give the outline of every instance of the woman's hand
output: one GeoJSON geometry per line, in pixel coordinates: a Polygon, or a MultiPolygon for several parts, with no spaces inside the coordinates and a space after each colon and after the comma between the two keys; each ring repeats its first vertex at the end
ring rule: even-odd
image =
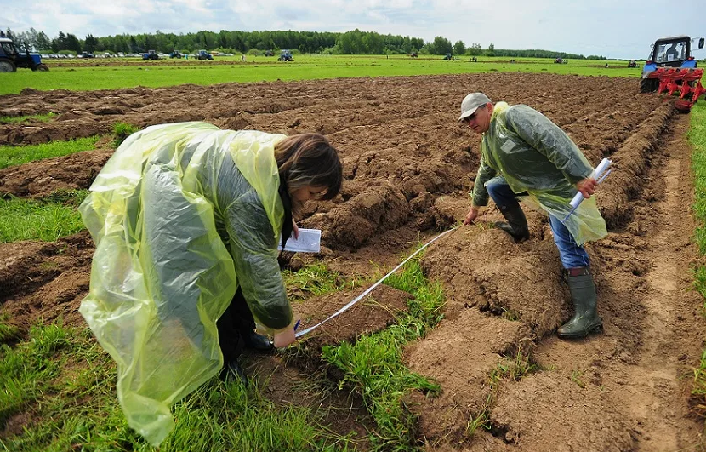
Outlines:
{"type": "Polygon", "coordinates": [[[292,221],[293,227],[293,235],[295,239],[298,239],[299,235],[299,228],[295,221],[294,220],[292,221]]]}
{"type": "Polygon", "coordinates": [[[296,339],[294,328],[291,326],[279,332],[274,335],[274,343],[275,347],[285,347],[293,343],[296,339]]]}

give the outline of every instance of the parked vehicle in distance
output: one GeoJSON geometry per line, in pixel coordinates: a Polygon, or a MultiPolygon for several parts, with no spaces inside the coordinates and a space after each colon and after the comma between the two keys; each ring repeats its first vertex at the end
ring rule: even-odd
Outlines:
{"type": "Polygon", "coordinates": [[[293,61],[293,56],[289,50],[287,49],[282,49],[281,54],[278,58],[278,61],[293,61]]]}
{"type": "Polygon", "coordinates": [[[143,54],[142,57],[143,60],[159,60],[160,58],[158,54],[155,50],[149,50],[148,52],[143,54]]]}
{"type": "Polygon", "coordinates": [[[195,56],[196,60],[212,60],[214,59],[212,54],[207,51],[203,49],[199,50],[195,56]]]}

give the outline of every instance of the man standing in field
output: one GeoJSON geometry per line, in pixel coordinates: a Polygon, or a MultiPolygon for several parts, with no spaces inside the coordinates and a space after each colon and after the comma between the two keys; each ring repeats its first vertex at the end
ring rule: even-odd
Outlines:
{"type": "Polygon", "coordinates": [[[589,269],[589,257],[582,244],[606,236],[605,222],[602,218],[591,195],[595,192],[597,181],[592,177],[593,169],[579,149],[561,129],[539,112],[525,105],[509,106],[505,101],[494,104],[484,93],[471,93],[464,98],[459,119],[477,134],[481,134],[481,159],[472,195],[472,205],[464,221],[465,225],[473,224],[481,207],[487,205],[489,195],[508,222],[499,222],[495,225],[510,234],[517,243],[530,238],[527,220],[519,203],[518,196],[538,205],[549,214],[549,220],[562,265],[566,269],[575,315],[557,330],[560,338],[580,338],[602,330],[602,319],[597,315],[595,285],[589,269]],[[586,198],[572,214],[570,200],[579,192],[586,198]]]}

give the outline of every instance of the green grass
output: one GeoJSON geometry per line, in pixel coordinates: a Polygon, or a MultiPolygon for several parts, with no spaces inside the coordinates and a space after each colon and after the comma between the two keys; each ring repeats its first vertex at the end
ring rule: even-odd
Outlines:
{"type": "Polygon", "coordinates": [[[94,137],[80,138],[75,140],[63,141],[55,141],[43,144],[22,146],[0,146],[0,169],[33,161],[49,158],[63,156],[78,152],[93,150],[100,136],[92,136],[94,137]]]}
{"type": "MultiPolygon", "coordinates": [[[[695,234],[696,241],[702,256],[706,253],[706,106],[706,102],[701,101],[692,108],[691,117],[691,127],[687,136],[694,149],[692,156],[692,169],[694,173],[695,199],[693,210],[698,224],[695,234]]],[[[692,396],[696,401],[696,407],[699,412],[706,415],[706,350],[703,351],[699,368],[694,369],[694,379],[692,387],[692,396]]],[[[706,299],[706,266],[700,265],[694,269],[694,285],[697,291],[706,299]]],[[[703,311],[706,316],[706,304],[704,304],[703,311]]]]}
{"type": "Polygon", "coordinates": [[[87,190],[59,192],[47,198],[38,200],[15,198],[0,199],[0,243],[8,243],[26,240],[37,240],[49,242],[53,242],[61,237],[73,234],[85,228],[77,208],[80,203],[87,195],[87,190]]]}
{"type": "Polygon", "coordinates": [[[84,90],[129,88],[140,86],[154,88],[190,83],[201,85],[238,82],[244,83],[281,80],[286,81],[333,78],[358,77],[405,76],[487,72],[545,72],[597,76],[639,76],[642,68],[627,68],[626,61],[600,61],[572,60],[567,64],[554,64],[552,59],[516,58],[517,63],[509,63],[510,58],[481,57],[478,62],[469,62],[469,55],[453,61],[443,61],[441,56],[422,56],[418,59],[412,59],[404,55],[392,55],[389,59],[384,55],[295,55],[295,62],[277,62],[272,57],[250,56],[246,63],[230,58],[217,57],[217,61],[228,58],[230,64],[220,65],[194,61],[144,62],[136,66],[81,66],[79,61],[55,63],[48,59],[49,72],[21,71],[5,74],[0,89],[0,94],[16,94],[26,88],[45,90],[55,89],[84,90]]]}
{"type": "Polygon", "coordinates": [[[691,127],[688,136],[689,140],[694,148],[694,152],[692,158],[692,168],[694,172],[694,179],[696,200],[694,208],[694,212],[697,218],[699,225],[696,232],[696,237],[699,248],[702,254],[706,254],[706,108],[703,101],[695,105],[692,109],[691,127]]]}
{"type": "Polygon", "coordinates": [[[402,363],[402,348],[407,342],[422,337],[442,319],[441,310],[445,300],[439,284],[429,282],[424,276],[419,265],[419,257],[408,262],[401,272],[390,276],[385,283],[393,287],[409,292],[415,298],[410,301],[408,313],[387,329],[374,334],[360,337],[355,344],[345,342],[335,347],[323,347],[323,359],[339,368],[345,373],[339,386],[349,385],[360,393],[378,428],[376,432],[371,433],[371,441],[376,450],[392,450],[407,451],[416,449],[415,418],[404,409],[402,402],[404,394],[412,389],[435,393],[440,390],[439,386],[416,374],[410,372],[402,363]]]}
{"type": "Polygon", "coordinates": [[[18,337],[19,329],[15,326],[8,323],[9,318],[9,314],[3,312],[0,316],[0,344],[14,339],[18,337]]]}
{"type": "MultiPolygon", "coordinates": [[[[88,330],[77,330],[54,324],[32,328],[29,339],[12,348],[0,344],[0,430],[14,415],[21,415],[24,430],[18,435],[4,435],[0,442],[0,450],[15,451],[65,451],[69,450],[156,451],[128,427],[115,396],[116,390],[115,364],[96,342],[88,330]]],[[[244,388],[239,382],[224,383],[215,378],[174,406],[175,429],[160,446],[160,452],[173,451],[344,451],[349,449],[349,438],[333,434],[320,425],[321,415],[305,408],[277,406],[263,398],[258,387],[244,388]]]]}
{"type": "Polygon", "coordinates": [[[0,117],[0,124],[22,123],[31,121],[42,122],[48,122],[54,119],[57,115],[56,113],[50,112],[46,114],[32,115],[28,116],[8,117],[0,117]]]}
{"type": "Polygon", "coordinates": [[[360,285],[360,280],[356,278],[348,281],[342,277],[339,273],[330,271],[324,263],[318,263],[307,266],[296,271],[284,270],[283,275],[288,292],[290,300],[303,300],[313,296],[318,296],[346,289],[352,289],[360,285]]]}

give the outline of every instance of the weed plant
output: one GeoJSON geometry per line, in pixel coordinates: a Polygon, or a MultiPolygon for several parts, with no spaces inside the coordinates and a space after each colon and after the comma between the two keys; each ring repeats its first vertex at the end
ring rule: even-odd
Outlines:
{"type": "Polygon", "coordinates": [[[138,127],[131,124],[125,123],[120,122],[113,125],[113,133],[115,137],[113,143],[115,148],[119,147],[126,138],[130,135],[140,130],[138,127]]]}

